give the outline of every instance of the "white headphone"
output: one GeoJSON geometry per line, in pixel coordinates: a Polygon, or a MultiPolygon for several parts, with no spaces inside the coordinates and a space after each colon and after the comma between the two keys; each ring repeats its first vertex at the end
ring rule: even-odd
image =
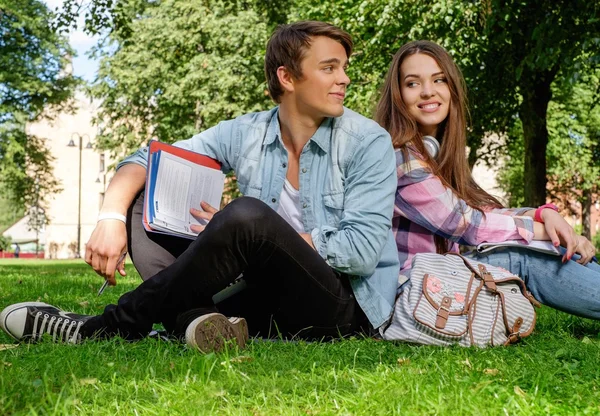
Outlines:
{"type": "Polygon", "coordinates": [[[437,141],[435,137],[427,135],[428,136],[423,136],[422,140],[425,147],[427,151],[431,158],[435,160],[439,154],[440,150],[440,145],[438,141],[437,141]]]}

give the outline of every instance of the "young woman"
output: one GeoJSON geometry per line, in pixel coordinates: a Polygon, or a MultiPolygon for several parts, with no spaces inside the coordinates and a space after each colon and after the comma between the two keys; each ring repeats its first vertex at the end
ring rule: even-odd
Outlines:
{"type": "Polygon", "coordinates": [[[458,251],[458,245],[477,245],[484,242],[501,242],[512,240],[528,243],[532,240],[551,240],[554,246],[564,245],[562,258],[524,248],[500,249],[485,255],[471,254],[480,261],[507,269],[523,278],[528,288],[539,301],[560,310],[588,318],[600,319],[600,265],[591,262],[596,250],[586,238],[577,235],[550,203],[536,209],[528,208],[504,209],[498,200],[479,187],[473,179],[466,158],[466,143],[467,113],[464,78],[448,53],[439,45],[426,41],[415,41],[404,45],[393,58],[376,112],[376,120],[390,133],[396,150],[398,182],[393,225],[401,267],[400,284],[409,278],[412,258],[416,253],[458,251]],[[427,145],[433,136],[440,144],[437,155],[433,156],[427,145]]]}

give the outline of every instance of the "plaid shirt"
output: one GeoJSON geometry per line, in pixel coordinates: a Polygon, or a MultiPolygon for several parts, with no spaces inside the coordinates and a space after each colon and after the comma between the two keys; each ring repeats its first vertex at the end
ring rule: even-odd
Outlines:
{"type": "Polygon", "coordinates": [[[396,161],[398,181],[395,199],[395,205],[392,226],[397,246],[400,264],[400,284],[407,280],[413,257],[417,253],[436,253],[436,248],[433,236],[438,235],[448,240],[448,251],[458,252],[458,245],[477,245],[484,242],[501,242],[509,240],[523,240],[529,243],[533,237],[533,219],[522,215],[532,208],[500,209],[485,210],[485,215],[479,210],[473,209],[460,199],[438,179],[424,161],[416,154],[409,151],[409,160],[406,164],[402,151],[396,150],[396,161]]]}

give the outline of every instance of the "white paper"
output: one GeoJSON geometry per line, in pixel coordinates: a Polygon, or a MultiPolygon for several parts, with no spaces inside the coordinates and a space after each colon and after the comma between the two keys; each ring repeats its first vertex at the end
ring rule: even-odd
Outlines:
{"type": "Polygon", "coordinates": [[[152,203],[155,210],[155,214],[152,224],[154,228],[173,231],[195,236],[189,227],[193,224],[201,224],[189,212],[191,207],[200,209],[200,202],[205,201],[215,208],[219,208],[224,185],[225,176],[221,171],[203,166],[166,152],[162,152],[156,176],[156,183],[152,203]]]}
{"type": "Polygon", "coordinates": [[[477,246],[477,250],[479,253],[483,253],[502,247],[518,247],[530,249],[532,250],[559,256],[561,255],[559,250],[555,247],[553,245],[551,241],[534,240],[527,244],[526,242],[514,240],[510,240],[512,241],[508,241],[497,243],[482,243],[477,246]]]}

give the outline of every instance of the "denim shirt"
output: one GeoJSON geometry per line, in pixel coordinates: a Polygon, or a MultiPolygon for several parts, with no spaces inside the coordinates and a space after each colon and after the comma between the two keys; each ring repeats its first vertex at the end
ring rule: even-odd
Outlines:
{"type": "MultiPolygon", "coordinates": [[[[299,188],[302,220],[305,232],[310,233],[315,249],[332,268],[349,275],[355,297],[375,329],[382,325],[390,318],[396,294],[399,263],[391,227],[396,185],[395,157],[389,134],[376,123],[346,108],[341,117],[325,119],[301,152],[299,164],[299,188]]],[[[277,210],[287,171],[288,155],[282,140],[277,107],[269,111],[248,114],[223,122],[189,139],[175,143],[177,146],[207,155],[220,161],[224,172],[235,171],[241,193],[261,200],[273,209],[277,210]]],[[[142,148],[119,164],[135,163],[147,167],[147,148],[142,148]]]]}

